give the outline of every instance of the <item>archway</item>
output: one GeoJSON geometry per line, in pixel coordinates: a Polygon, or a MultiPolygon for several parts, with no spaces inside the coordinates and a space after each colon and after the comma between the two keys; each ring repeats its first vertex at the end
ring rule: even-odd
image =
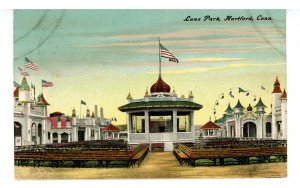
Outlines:
{"type": "Polygon", "coordinates": [[[15,121],[14,124],[14,145],[17,146],[21,146],[22,144],[22,127],[21,123],[15,121]]]}
{"type": "Polygon", "coordinates": [[[252,122],[246,122],[243,126],[243,137],[250,137],[255,138],[257,137],[256,128],[256,124],[252,122]]]}
{"type": "Polygon", "coordinates": [[[37,139],[38,143],[38,144],[42,144],[42,125],[40,122],[38,125],[38,137],[37,135],[38,141],[37,139]]]}
{"type": "Polygon", "coordinates": [[[68,134],[66,133],[62,133],[61,136],[61,143],[67,143],[68,141],[68,134]]]}

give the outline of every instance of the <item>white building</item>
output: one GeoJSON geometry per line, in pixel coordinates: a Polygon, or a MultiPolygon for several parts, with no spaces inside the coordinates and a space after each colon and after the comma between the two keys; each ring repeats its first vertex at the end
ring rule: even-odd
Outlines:
{"type": "Polygon", "coordinates": [[[17,146],[37,144],[47,144],[47,138],[46,136],[48,131],[47,128],[47,106],[49,105],[42,94],[38,95],[37,100],[31,98],[31,91],[27,81],[26,77],[23,77],[22,81],[20,86],[16,87],[14,94],[14,145],[17,146]]]}
{"type": "Polygon", "coordinates": [[[284,140],[287,139],[287,95],[285,90],[282,92],[280,88],[280,84],[277,77],[276,79],[272,95],[272,111],[270,114],[266,114],[265,109],[266,107],[260,98],[258,102],[254,107],[255,112],[250,104],[249,105],[245,111],[245,109],[239,100],[233,109],[231,108],[230,103],[228,106],[223,117],[215,122],[224,127],[226,137],[247,138],[282,139],[284,140]]]}

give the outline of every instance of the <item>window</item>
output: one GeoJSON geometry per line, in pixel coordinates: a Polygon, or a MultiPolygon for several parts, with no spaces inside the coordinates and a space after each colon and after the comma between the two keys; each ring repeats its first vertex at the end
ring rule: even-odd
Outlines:
{"type": "Polygon", "coordinates": [[[96,131],[92,130],[91,131],[91,137],[94,137],[94,132],[96,131]]]}
{"type": "Polygon", "coordinates": [[[52,139],[51,138],[51,135],[49,131],[48,133],[48,140],[52,139]]]}

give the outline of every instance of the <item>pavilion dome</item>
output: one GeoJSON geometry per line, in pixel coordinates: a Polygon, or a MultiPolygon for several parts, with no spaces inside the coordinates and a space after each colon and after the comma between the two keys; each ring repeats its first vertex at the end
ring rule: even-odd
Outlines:
{"type": "Polygon", "coordinates": [[[150,93],[161,92],[167,92],[169,93],[171,89],[169,85],[165,82],[163,81],[161,77],[159,77],[157,81],[152,85],[150,91],[152,92],[150,93]]]}
{"type": "Polygon", "coordinates": [[[107,125],[105,128],[102,129],[103,132],[119,132],[120,130],[118,127],[112,124],[107,125]]]}

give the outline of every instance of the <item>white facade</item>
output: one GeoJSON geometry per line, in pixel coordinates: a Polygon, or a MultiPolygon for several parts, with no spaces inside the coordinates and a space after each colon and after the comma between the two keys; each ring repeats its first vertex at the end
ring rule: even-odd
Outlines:
{"type": "MultiPolygon", "coordinates": [[[[264,110],[266,106],[262,103],[261,98],[255,107],[255,113],[249,103],[247,110],[238,104],[233,109],[231,114],[226,111],[225,118],[226,119],[223,125],[226,129],[226,137],[247,138],[255,138],[272,139],[287,140],[287,99],[285,89],[283,93],[280,88],[280,84],[277,78],[274,85],[274,89],[272,93],[272,112],[269,114],[265,114],[265,110],[264,110]]],[[[231,112],[230,106],[226,109],[231,112]]]]}

